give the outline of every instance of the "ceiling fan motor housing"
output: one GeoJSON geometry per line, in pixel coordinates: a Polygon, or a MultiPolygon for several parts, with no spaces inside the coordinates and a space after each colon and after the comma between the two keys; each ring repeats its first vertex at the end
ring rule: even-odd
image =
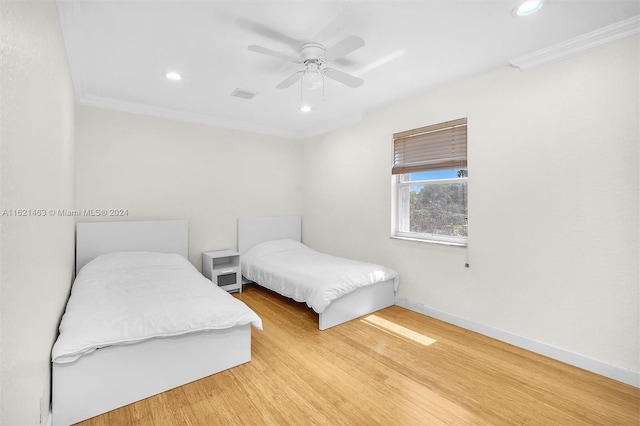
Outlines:
{"type": "Polygon", "coordinates": [[[302,62],[306,64],[308,62],[306,61],[315,60],[316,62],[320,62],[320,57],[324,52],[326,50],[324,46],[318,43],[306,43],[299,48],[300,57],[302,62]]]}

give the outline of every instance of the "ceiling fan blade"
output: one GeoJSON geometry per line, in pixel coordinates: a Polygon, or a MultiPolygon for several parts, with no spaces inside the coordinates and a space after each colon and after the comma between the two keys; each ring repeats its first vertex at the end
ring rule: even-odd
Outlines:
{"type": "Polygon", "coordinates": [[[324,61],[329,62],[333,61],[354,51],[364,46],[365,44],[364,40],[357,36],[351,35],[346,38],[332,47],[326,50],[321,56],[324,61]]]}
{"type": "Polygon", "coordinates": [[[324,75],[332,79],[348,86],[354,88],[360,87],[364,82],[364,80],[346,73],[330,68],[326,68],[324,71],[324,75]]]}
{"type": "Polygon", "coordinates": [[[290,87],[291,85],[303,77],[304,71],[298,71],[277,85],[276,88],[277,88],[281,89],[290,87]]]}
{"type": "Polygon", "coordinates": [[[248,50],[259,53],[277,58],[286,61],[296,63],[300,63],[300,60],[291,56],[281,53],[271,49],[256,45],[249,45],[248,50]]]}
{"type": "Polygon", "coordinates": [[[305,41],[296,39],[267,26],[266,25],[243,18],[238,18],[236,21],[237,26],[257,34],[290,46],[291,47],[297,49],[301,45],[305,43],[305,41]]]}
{"type": "Polygon", "coordinates": [[[329,22],[324,25],[311,39],[315,42],[321,43],[325,40],[338,33],[344,25],[346,21],[344,15],[338,15],[329,22]]]}

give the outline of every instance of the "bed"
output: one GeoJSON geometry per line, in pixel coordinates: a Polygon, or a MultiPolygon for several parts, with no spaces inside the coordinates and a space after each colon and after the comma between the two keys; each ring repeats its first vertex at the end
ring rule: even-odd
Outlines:
{"type": "Polygon", "coordinates": [[[66,425],[75,423],[247,362],[251,360],[251,326],[262,328],[261,319],[242,302],[213,285],[187,261],[188,241],[187,221],[166,221],[78,223],[76,229],[76,278],[60,327],[60,333],[52,350],[52,421],[54,425],[66,425]]]}
{"type": "Polygon", "coordinates": [[[300,302],[304,302],[319,315],[319,329],[323,330],[390,306],[394,304],[399,280],[397,272],[382,266],[332,256],[315,251],[301,243],[301,216],[271,216],[269,217],[239,217],[238,222],[238,250],[241,256],[241,267],[244,283],[252,282],[300,302]]]}

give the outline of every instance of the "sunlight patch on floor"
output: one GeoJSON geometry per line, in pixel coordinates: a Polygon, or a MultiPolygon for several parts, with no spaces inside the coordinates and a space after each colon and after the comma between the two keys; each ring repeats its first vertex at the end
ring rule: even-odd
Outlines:
{"type": "Polygon", "coordinates": [[[384,319],[376,315],[370,315],[361,320],[361,321],[391,334],[396,335],[423,345],[428,346],[436,342],[436,340],[390,321],[384,319]]]}

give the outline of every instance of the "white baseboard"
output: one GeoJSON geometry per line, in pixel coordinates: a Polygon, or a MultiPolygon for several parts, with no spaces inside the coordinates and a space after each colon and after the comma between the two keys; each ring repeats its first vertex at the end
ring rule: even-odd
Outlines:
{"type": "Polygon", "coordinates": [[[640,388],[640,372],[633,371],[605,363],[587,356],[556,347],[505,331],[488,326],[429,307],[421,303],[402,298],[395,298],[395,304],[402,307],[472,331],[548,357],[621,382],[635,387],[640,388]]]}

